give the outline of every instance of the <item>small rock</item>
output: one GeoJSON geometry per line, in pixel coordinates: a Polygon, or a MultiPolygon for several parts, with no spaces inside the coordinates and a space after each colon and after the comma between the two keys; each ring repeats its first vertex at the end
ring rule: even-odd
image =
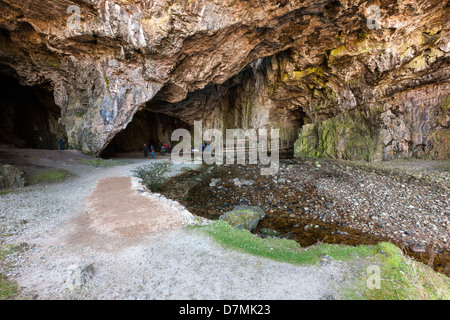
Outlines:
{"type": "Polygon", "coordinates": [[[330,264],[334,259],[331,256],[327,255],[321,255],[323,256],[319,256],[319,258],[321,266],[325,266],[330,264]]]}
{"type": "Polygon", "coordinates": [[[421,244],[413,244],[409,246],[409,248],[412,252],[417,253],[424,253],[426,252],[426,248],[421,244]]]}
{"type": "Polygon", "coordinates": [[[212,187],[216,186],[217,183],[221,181],[221,180],[220,178],[216,179],[212,178],[214,179],[211,179],[211,181],[209,185],[212,187]]]}
{"type": "Polygon", "coordinates": [[[266,236],[275,237],[279,237],[281,234],[278,232],[272,229],[268,228],[261,228],[260,231],[260,233],[266,236]]]}

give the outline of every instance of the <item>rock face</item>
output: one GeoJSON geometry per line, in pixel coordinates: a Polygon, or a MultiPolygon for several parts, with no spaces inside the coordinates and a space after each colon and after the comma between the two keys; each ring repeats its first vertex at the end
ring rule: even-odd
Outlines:
{"type": "Polygon", "coordinates": [[[53,94],[55,104],[60,110],[59,125],[63,127],[70,145],[93,155],[99,155],[114,138],[132,122],[138,111],[144,109],[175,118],[189,126],[202,119],[204,128],[280,128],[282,141],[295,146],[295,154],[305,156],[376,160],[415,157],[448,158],[450,133],[449,118],[450,69],[449,64],[449,6],[446,0],[372,2],[357,0],[322,1],[190,0],[79,0],[75,5],[70,1],[3,0],[0,5],[0,73],[18,79],[22,85],[44,88],[53,94]]]}
{"type": "Polygon", "coordinates": [[[371,106],[365,111],[347,112],[331,118],[303,126],[299,133],[299,138],[295,144],[295,152],[298,156],[315,157],[329,157],[342,159],[375,161],[415,157],[421,158],[444,159],[450,157],[450,134],[449,125],[448,98],[442,92],[449,92],[450,87],[446,85],[425,85],[423,87],[398,94],[377,105],[371,106]]]}

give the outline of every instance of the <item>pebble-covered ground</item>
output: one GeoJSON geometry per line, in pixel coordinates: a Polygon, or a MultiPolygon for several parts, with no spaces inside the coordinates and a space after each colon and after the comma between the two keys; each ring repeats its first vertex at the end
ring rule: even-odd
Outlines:
{"type": "Polygon", "coordinates": [[[170,198],[178,200],[189,209],[192,213],[214,219],[235,206],[244,204],[258,206],[266,212],[266,216],[260,223],[257,231],[262,228],[270,228],[281,233],[285,237],[294,238],[304,247],[318,242],[341,243],[354,245],[390,241],[402,247],[408,254],[425,263],[432,265],[439,272],[450,275],[449,228],[450,200],[449,193],[450,179],[449,162],[433,162],[408,160],[368,164],[364,163],[299,159],[281,160],[279,172],[273,176],[261,176],[259,167],[248,165],[205,166],[199,171],[191,171],[170,181],[161,192],[170,198]]]}

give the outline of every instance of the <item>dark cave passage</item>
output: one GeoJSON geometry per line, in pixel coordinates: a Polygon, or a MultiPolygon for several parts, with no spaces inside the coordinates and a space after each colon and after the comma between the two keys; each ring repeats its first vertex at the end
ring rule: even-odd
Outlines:
{"type": "Polygon", "coordinates": [[[61,115],[61,109],[55,104],[50,85],[32,86],[34,87],[20,85],[18,80],[7,70],[1,70],[0,75],[0,144],[6,145],[18,148],[49,149],[58,149],[58,139],[63,139],[67,141],[64,128],[57,122],[61,115]]]}
{"type": "Polygon", "coordinates": [[[181,128],[189,130],[192,130],[191,126],[178,118],[159,113],[153,112],[146,109],[142,109],[135,114],[132,120],[125,129],[118,133],[103,151],[100,156],[103,158],[111,157],[117,154],[130,152],[141,151],[144,144],[148,146],[154,145],[156,151],[160,150],[161,145],[172,144],[171,137],[173,131],[181,128]]]}

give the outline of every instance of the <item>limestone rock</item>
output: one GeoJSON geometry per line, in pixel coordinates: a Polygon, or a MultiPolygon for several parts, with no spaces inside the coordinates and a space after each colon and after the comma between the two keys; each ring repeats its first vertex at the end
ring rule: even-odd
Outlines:
{"type": "Polygon", "coordinates": [[[212,187],[214,187],[222,180],[219,178],[215,179],[214,177],[212,180],[211,178],[211,181],[209,185],[212,187]]]}
{"type": "Polygon", "coordinates": [[[65,284],[67,289],[72,290],[78,290],[82,288],[87,282],[89,280],[93,277],[93,264],[83,265],[84,266],[76,265],[72,265],[68,267],[67,272],[67,279],[65,284]]]}

